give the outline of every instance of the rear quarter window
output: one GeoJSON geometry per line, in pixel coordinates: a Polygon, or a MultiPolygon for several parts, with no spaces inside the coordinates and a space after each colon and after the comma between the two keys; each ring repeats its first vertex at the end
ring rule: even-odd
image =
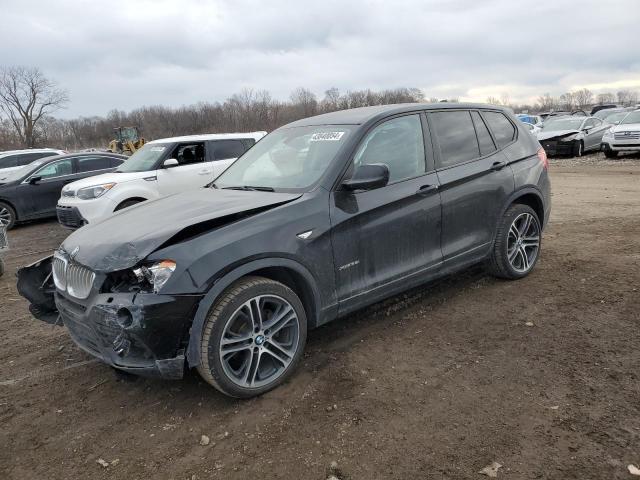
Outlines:
{"type": "Polygon", "coordinates": [[[514,126],[504,114],[499,112],[484,111],[483,115],[487,122],[498,144],[501,149],[515,140],[517,134],[517,130],[514,126]]]}
{"type": "Polygon", "coordinates": [[[17,155],[9,155],[4,157],[0,157],[0,169],[5,168],[9,168],[18,166],[17,161],[17,155]]]}

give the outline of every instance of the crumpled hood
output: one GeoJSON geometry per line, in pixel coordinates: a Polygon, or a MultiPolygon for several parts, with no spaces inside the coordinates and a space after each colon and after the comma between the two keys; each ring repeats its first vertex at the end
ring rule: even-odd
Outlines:
{"type": "Polygon", "coordinates": [[[561,137],[573,134],[581,133],[579,130],[568,130],[550,131],[546,132],[543,128],[537,135],[538,140],[544,140],[557,137],[561,137]]]}
{"type": "Polygon", "coordinates": [[[101,222],[83,227],[71,234],[62,244],[62,248],[79,263],[99,272],[108,272],[126,269],[136,265],[164,243],[187,227],[241,213],[280,205],[298,199],[302,194],[249,191],[223,190],[204,188],[174,195],[132,206],[117,213],[101,222]]]}

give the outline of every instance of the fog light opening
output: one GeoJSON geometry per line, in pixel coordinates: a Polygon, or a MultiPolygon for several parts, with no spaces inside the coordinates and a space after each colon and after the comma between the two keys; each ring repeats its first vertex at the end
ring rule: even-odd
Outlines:
{"type": "Polygon", "coordinates": [[[117,321],[119,325],[123,328],[127,328],[131,326],[133,322],[133,318],[131,312],[126,308],[120,308],[117,312],[117,321]]]}

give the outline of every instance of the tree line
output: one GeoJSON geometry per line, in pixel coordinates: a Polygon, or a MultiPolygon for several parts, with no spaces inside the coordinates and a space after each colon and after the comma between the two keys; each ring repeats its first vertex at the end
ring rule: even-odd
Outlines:
{"type": "MultiPolygon", "coordinates": [[[[341,92],[336,88],[329,88],[320,99],[310,90],[302,87],[295,89],[286,100],[274,99],[267,90],[245,89],[221,102],[202,102],[182,107],[146,106],[129,111],[113,110],[106,115],[65,119],[56,118],[53,114],[68,103],[68,93],[49,79],[37,68],[25,67],[0,67],[0,150],[42,146],[61,148],[72,151],[91,147],[105,148],[114,135],[113,128],[120,126],[138,126],[146,140],[192,134],[266,130],[270,131],[297,119],[338,110],[375,105],[415,102],[458,102],[456,98],[444,99],[426,98],[422,90],[407,87],[376,91],[369,89],[341,92]]],[[[629,90],[595,95],[586,88],[555,97],[547,93],[539,97],[534,105],[515,105],[507,94],[487,98],[487,103],[508,106],[517,111],[536,111],[585,109],[595,103],[617,103],[634,106],[638,101],[638,93],[629,90]]]]}

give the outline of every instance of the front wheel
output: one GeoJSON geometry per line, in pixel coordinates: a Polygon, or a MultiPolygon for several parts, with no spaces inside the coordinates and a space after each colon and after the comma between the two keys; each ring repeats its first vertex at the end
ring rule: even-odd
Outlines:
{"type": "Polygon", "coordinates": [[[16,213],[14,209],[10,205],[0,201],[0,225],[5,225],[7,230],[11,229],[15,225],[16,219],[16,213]]]}
{"type": "Polygon", "coordinates": [[[617,158],[618,156],[618,151],[614,151],[609,149],[606,149],[604,152],[606,158],[617,158]]]}
{"type": "Polygon", "coordinates": [[[201,342],[201,363],[197,368],[204,380],[225,394],[237,398],[248,398],[262,394],[285,382],[294,371],[302,355],[306,341],[307,323],[305,311],[299,297],[290,289],[281,283],[262,277],[245,277],[228,288],[215,303],[206,321],[201,342]]]}
{"type": "Polygon", "coordinates": [[[574,143],[573,149],[573,153],[574,157],[582,157],[584,153],[584,144],[582,141],[578,141],[574,143]]]}
{"type": "Polygon", "coordinates": [[[541,223],[536,213],[531,207],[521,204],[514,204],[507,209],[497,230],[494,244],[489,261],[489,267],[492,274],[497,277],[508,279],[518,279],[528,275],[535,265],[539,257],[541,245],[541,223]]]}

